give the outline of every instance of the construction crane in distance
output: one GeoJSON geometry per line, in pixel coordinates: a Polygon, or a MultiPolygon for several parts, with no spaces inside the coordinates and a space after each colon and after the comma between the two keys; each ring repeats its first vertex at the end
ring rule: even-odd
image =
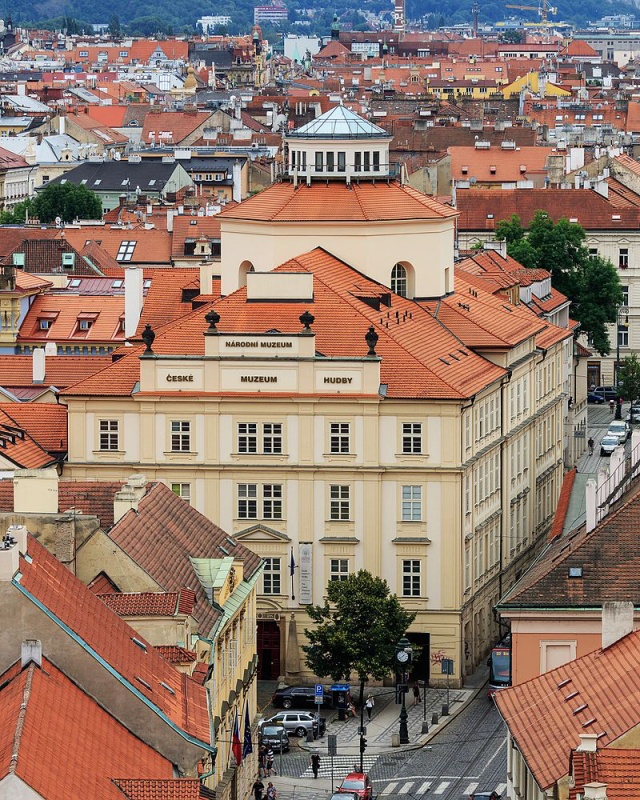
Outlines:
{"type": "Polygon", "coordinates": [[[522,10],[533,11],[537,12],[540,17],[540,21],[539,25],[546,27],[553,24],[548,19],[548,15],[551,14],[555,15],[558,11],[557,7],[547,5],[547,0],[541,0],[538,6],[510,4],[506,4],[505,7],[508,8],[522,10]]]}

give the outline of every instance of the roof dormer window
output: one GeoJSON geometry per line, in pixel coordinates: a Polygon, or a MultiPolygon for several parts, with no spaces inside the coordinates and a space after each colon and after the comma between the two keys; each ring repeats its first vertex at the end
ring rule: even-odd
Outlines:
{"type": "Polygon", "coordinates": [[[137,241],[125,241],[127,240],[121,242],[116,258],[117,261],[131,261],[133,256],[134,251],[136,246],[137,241]]]}

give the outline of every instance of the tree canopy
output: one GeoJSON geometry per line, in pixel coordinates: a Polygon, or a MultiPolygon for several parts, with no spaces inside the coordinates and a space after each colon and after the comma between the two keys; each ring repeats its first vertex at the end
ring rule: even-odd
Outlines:
{"type": "Polygon", "coordinates": [[[580,323],[582,332],[586,334],[590,343],[603,357],[612,350],[606,325],[616,321],[617,306],[622,302],[623,296],[618,274],[611,262],[591,253],[585,245],[586,235],[583,227],[564,218],[555,223],[545,211],[537,211],[527,231],[523,226],[519,217],[515,214],[508,220],[501,220],[496,226],[496,238],[506,241],[508,254],[528,268],[542,268],[551,272],[552,286],[572,301],[571,316],[580,323]]]}
{"type": "Polygon", "coordinates": [[[316,623],[315,627],[305,630],[308,642],[303,648],[308,666],[320,677],[330,676],[335,681],[346,680],[355,672],[361,684],[361,700],[364,685],[368,678],[382,680],[393,668],[396,645],[414,619],[416,614],[405,611],[395,595],[391,593],[387,582],[363,569],[341,581],[330,581],[327,587],[327,598],[324,605],[315,605],[307,607],[308,616],[316,623]]]}
{"type": "Polygon", "coordinates": [[[625,400],[634,401],[640,399],[640,361],[635,353],[624,358],[620,363],[618,371],[618,385],[619,395],[625,400]]]}
{"type": "Polygon", "coordinates": [[[27,215],[32,218],[37,218],[43,223],[52,223],[59,217],[64,223],[69,223],[77,219],[102,219],[102,204],[99,196],[82,185],[67,184],[49,184],[35,197],[17,204],[12,211],[4,211],[0,216],[0,224],[21,223],[25,221],[27,215]]]}

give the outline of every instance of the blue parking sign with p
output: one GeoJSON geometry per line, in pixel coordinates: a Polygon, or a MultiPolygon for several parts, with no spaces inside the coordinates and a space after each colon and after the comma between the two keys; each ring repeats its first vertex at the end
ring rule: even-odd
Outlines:
{"type": "Polygon", "coordinates": [[[315,684],[315,704],[322,704],[323,698],[324,688],[322,684],[315,684]]]}

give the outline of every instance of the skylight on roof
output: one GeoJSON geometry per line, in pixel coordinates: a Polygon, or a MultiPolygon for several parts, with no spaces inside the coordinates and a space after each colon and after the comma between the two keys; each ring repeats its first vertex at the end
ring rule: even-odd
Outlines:
{"type": "Polygon", "coordinates": [[[139,639],[135,637],[132,637],[132,642],[140,648],[146,652],[147,651],[147,647],[145,643],[139,639]]]}

